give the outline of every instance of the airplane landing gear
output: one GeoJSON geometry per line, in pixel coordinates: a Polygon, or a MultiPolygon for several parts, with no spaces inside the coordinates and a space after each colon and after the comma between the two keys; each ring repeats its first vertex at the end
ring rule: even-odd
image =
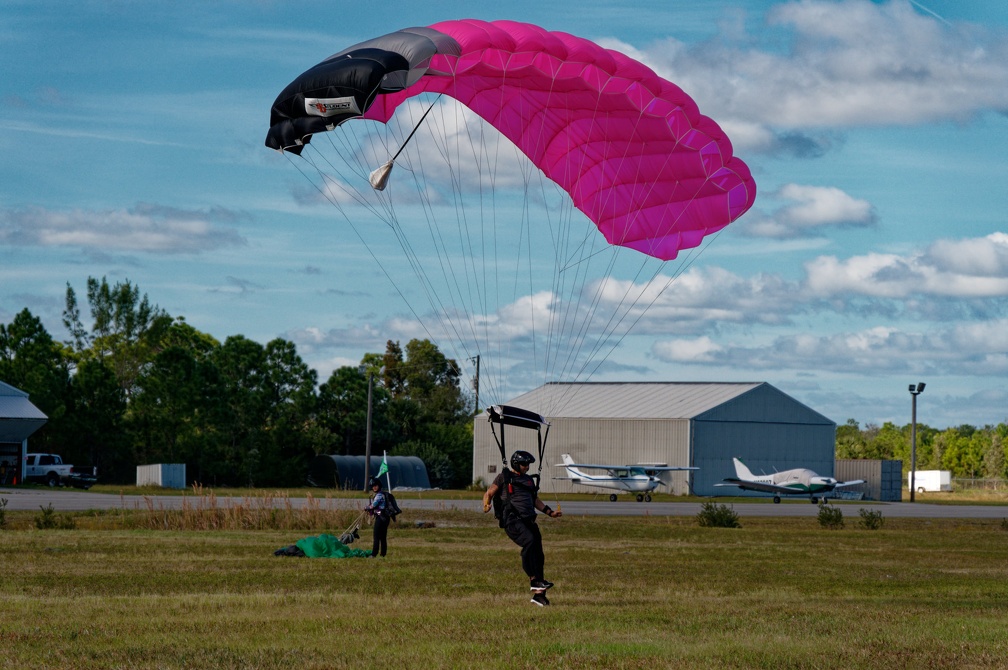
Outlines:
{"type": "Polygon", "coordinates": [[[651,498],[650,494],[645,494],[644,497],[644,501],[647,502],[651,502],[652,498],[651,498]]]}
{"type": "Polygon", "coordinates": [[[775,504],[779,504],[781,500],[780,496],[774,494],[773,501],[775,504]]]}
{"type": "Polygon", "coordinates": [[[610,494],[609,497],[610,502],[616,502],[617,500],[617,495],[615,494],[610,494]]]}
{"type": "Polygon", "coordinates": [[[644,496],[642,494],[638,494],[636,497],[637,502],[641,502],[644,500],[644,496]]]}

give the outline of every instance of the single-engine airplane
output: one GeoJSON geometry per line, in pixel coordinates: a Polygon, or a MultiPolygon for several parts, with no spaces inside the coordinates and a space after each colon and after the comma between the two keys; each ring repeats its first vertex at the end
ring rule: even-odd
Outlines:
{"type": "Polygon", "coordinates": [[[746,465],[738,458],[733,458],[737,478],[727,478],[713,486],[721,487],[732,486],[747,490],[773,493],[773,503],[780,503],[781,495],[809,495],[812,504],[818,503],[817,495],[825,502],[825,495],[836,488],[863,484],[865,480],[855,480],[842,482],[830,477],[821,476],[811,470],[802,468],[788,470],[767,475],[754,475],[746,465]]]}
{"type": "MultiPolygon", "coordinates": [[[[568,477],[554,477],[554,479],[568,480],[575,484],[613,490],[626,493],[636,493],[637,502],[651,501],[651,494],[660,484],[669,485],[670,481],[666,478],[668,472],[698,470],[698,467],[670,467],[665,464],[645,463],[626,465],[587,464],[575,463],[569,454],[562,454],[563,463],[557,466],[566,468],[568,477]],[[581,469],[601,471],[598,474],[590,474],[581,469]]],[[[617,494],[613,493],[609,495],[610,501],[617,501],[617,494]]]]}

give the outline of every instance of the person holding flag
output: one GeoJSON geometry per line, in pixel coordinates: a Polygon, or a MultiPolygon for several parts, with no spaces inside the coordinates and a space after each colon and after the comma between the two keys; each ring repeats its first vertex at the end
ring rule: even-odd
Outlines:
{"type": "Polygon", "coordinates": [[[388,479],[388,468],[385,454],[377,475],[369,479],[369,487],[373,494],[370,503],[363,509],[374,518],[372,552],[370,557],[374,558],[378,556],[385,557],[387,552],[387,533],[390,522],[394,519],[387,495],[382,490],[382,483],[380,478],[384,473],[388,479]]]}

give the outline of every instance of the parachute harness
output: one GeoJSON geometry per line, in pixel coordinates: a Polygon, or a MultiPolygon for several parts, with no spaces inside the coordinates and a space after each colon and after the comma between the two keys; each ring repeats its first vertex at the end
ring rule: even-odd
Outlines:
{"type": "MultiPolygon", "coordinates": [[[[544,461],[545,446],[548,438],[550,425],[543,416],[531,411],[511,406],[499,405],[494,405],[486,409],[494,438],[500,452],[503,466],[507,471],[510,467],[506,453],[505,426],[510,425],[523,428],[536,430],[538,449],[538,466],[537,473],[531,476],[535,483],[538,490],[544,461]],[[501,424],[500,436],[498,437],[494,424],[501,424]]],[[[562,511],[557,497],[556,504],[557,511],[562,511]]]]}
{"type": "Polygon", "coordinates": [[[361,512],[342,534],[338,538],[341,543],[345,545],[350,545],[357,539],[359,539],[359,529],[366,514],[365,510],[361,512]]]}

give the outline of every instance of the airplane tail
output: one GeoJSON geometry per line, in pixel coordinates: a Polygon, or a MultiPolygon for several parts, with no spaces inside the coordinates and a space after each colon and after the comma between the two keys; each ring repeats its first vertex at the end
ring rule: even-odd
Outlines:
{"type": "Polygon", "coordinates": [[[570,479],[574,480],[578,480],[585,478],[585,475],[573,465],[574,461],[568,453],[562,454],[563,465],[567,471],[570,479]]]}
{"type": "Polygon", "coordinates": [[[741,480],[752,480],[756,478],[749,469],[738,457],[732,459],[733,460],[736,472],[737,478],[741,480]]]}

